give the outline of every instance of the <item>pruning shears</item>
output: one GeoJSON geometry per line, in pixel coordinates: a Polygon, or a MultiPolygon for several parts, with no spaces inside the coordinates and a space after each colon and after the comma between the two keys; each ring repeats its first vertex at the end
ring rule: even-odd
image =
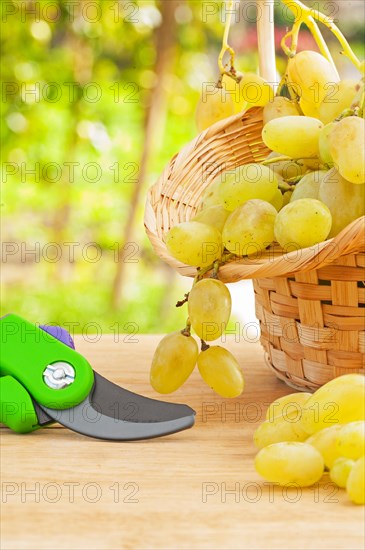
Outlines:
{"type": "Polygon", "coordinates": [[[10,314],[0,318],[0,336],[1,340],[0,363],[0,421],[16,432],[27,433],[56,422],[78,433],[97,438],[111,440],[135,440],[151,438],[170,434],[189,428],[194,424],[195,412],[187,405],[170,403],[151,399],[131,392],[109,381],[94,371],[88,361],[74,349],[74,343],[69,333],[61,327],[36,325],[14,314],[10,314]]]}

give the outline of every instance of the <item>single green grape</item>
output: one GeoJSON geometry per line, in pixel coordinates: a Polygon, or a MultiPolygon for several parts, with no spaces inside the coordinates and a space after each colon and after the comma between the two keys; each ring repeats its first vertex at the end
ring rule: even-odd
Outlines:
{"type": "Polygon", "coordinates": [[[230,214],[230,212],[222,205],[210,206],[212,207],[205,208],[198,213],[191,221],[195,221],[203,223],[212,226],[219,231],[222,232],[225,223],[230,214]]]}
{"type": "Polygon", "coordinates": [[[321,454],[313,447],[307,443],[299,442],[281,442],[267,446],[260,450],[255,459],[255,467],[257,472],[266,480],[284,485],[291,484],[296,484],[302,487],[310,486],[319,481],[323,475],[324,469],[324,463],[321,454]]]}
{"type": "Polygon", "coordinates": [[[258,164],[248,164],[239,167],[222,175],[222,183],[220,189],[221,200],[227,210],[233,211],[250,199],[260,199],[266,201],[270,201],[274,196],[278,187],[278,181],[274,172],[264,165],[258,164]]]}
{"type": "Polygon", "coordinates": [[[260,449],[275,443],[292,441],[301,442],[305,441],[308,437],[308,434],[304,430],[301,423],[301,407],[297,404],[292,411],[285,414],[280,414],[271,419],[266,420],[254,431],[254,441],[256,446],[260,449]]]}
{"type": "Polygon", "coordinates": [[[315,118],[303,116],[288,116],[272,120],[265,125],[262,132],[262,138],[267,147],[278,153],[296,159],[307,157],[313,157],[317,158],[319,155],[319,138],[320,132],[323,127],[323,123],[315,118]]]}
{"type": "Polygon", "coordinates": [[[330,62],[322,55],[315,51],[309,50],[305,50],[298,53],[289,60],[287,69],[289,86],[293,87],[295,92],[304,100],[313,104],[318,109],[323,99],[333,90],[329,85],[333,85],[339,82],[338,74],[330,62]]]}
{"type": "Polygon", "coordinates": [[[229,351],[220,346],[212,346],[199,354],[197,362],[199,371],[204,381],[218,394],[226,398],[233,398],[239,396],[242,392],[244,388],[244,379],[241,370],[237,361],[229,351]]]}
{"type": "Polygon", "coordinates": [[[296,185],[293,192],[291,197],[290,202],[294,202],[295,200],[307,198],[318,199],[320,184],[323,179],[327,173],[327,171],[314,171],[305,175],[296,185]]]}
{"type": "Polygon", "coordinates": [[[318,198],[330,209],[332,217],[332,228],[329,237],[334,237],[351,222],[365,214],[365,185],[355,185],[343,178],[334,167],[325,176],[322,180],[320,185],[318,198]]]}
{"type": "Polygon", "coordinates": [[[274,226],[277,213],[276,209],[270,203],[256,199],[248,201],[237,209],[230,215],[225,224],[222,235],[224,246],[232,253],[241,256],[260,253],[274,241],[274,226]]]}
{"type": "Polygon", "coordinates": [[[335,460],[329,473],[330,478],[337,486],[341,488],[345,488],[347,483],[348,478],[353,466],[356,463],[352,460],[344,457],[340,457],[335,460]]]}
{"type": "Polygon", "coordinates": [[[210,278],[201,280],[195,284],[189,294],[188,303],[189,318],[193,329],[201,339],[209,341],[215,340],[221,336],[225,329],[230,317],[232,304],[229,290],[221,281],[210,278]]]}
{"type": "Polygon", "coordinates": [[[272,402],[268,408],[266,414],[266,419],[271,420],[275,417],[282,414],[288,414],[299,411],[312,394],[307,392],[296,392],[281,397],[272,402]]]}
{"type": "Polygon", "coordinates": [[[292,248],[299,249],[309,247],[325,240],[330,232],[332,223],[332,217],[329,208],[323,203],[318,200],[309,198],[307,199],[302,198],[289,203],[278,214],[275,221],[274,233],[276,239],[282,248],[292,248]]]}
{"type": "Polygon", "coordinates": [[[343,424],[356,421],[365,420],[365,376],[361,374],[346,374],[338,377],[330,381],[316,391],[308,400],[305,404],[303,410],[303,421],[304,429],[310,434],[320,431],[324,428],[336,423],[343,424]]]}
{"type": "Polygon", "coordinates": [[[356,461],[351,470],[347,480],[346,489],[347,493],[352,501],[356,504],[365,504],[365,456],[363,456],[356,461]]]}
{"type": "Polygon", "coordinates": [[[275,208],[278,213],[280,210],[283,206],[283,195],[279,188],[277,189],[272,199],[269,201],[271,205],[275,208]]]}
{"type": "Polygon", "coordinates": [[[156,349],[152,362],[150,374],[150,381],[153,388],[158,392],[162,394],[172,393],[182,386],[192,373],[196,364],[199,352],[197,343],[193,337],[184,335],[180,330],[167,335],[161,340],[156,349]]]}
{"type": "Polygon", "coordinates": [[[216,177],[205,189],[202,195],[200,206],[200,211],[205,210],[213,206],[222,206],[222,200],[220,194],[220,190],[223,176],[224,172],[216,177]]]}
{"type": "Polygon", "coordinates": [[[334,164],[343,178],[352,183],[362,185],[365,183],[365,121],[362,117],[356,116],[350,116],[343,119],[335,125],[329,136],[330,153],[333,159],[334,164]]]}
{"type": "Polygon", "coordinates": [[[324,98],[319,107],[319,118],[324,124],[328,124],[333,121],[345,110],[350,108],[354,100],[362,85],[361,81],[350,79],[340,80],[335,89],[328,90],[328,96],[324,98]]]}
{"type": "Polygon", "coordinates": [[[356,460],[365,454],[365,421],[357,421],[355,422],[351,422],[343,426],[338,435],[336,444],[337,446],[337,450],[340,456],[356,460]]]}
{"type": "Polygon", "coordinates": [[[315,118],[320,120],[319,105],[317,102],[308,100],[303,97],[301,98],[300,99],[299,104],[300,108],[305,116],[315,118]]]}
{"type": "Polygon", "coordinates": [[[239,93],[241,100],[250,106],[264,106],[274,100],[274,91],[271,85],[256,73],[248,72],[243,74],[239,83],[239,93]]]}
{"type": "Polygon", "coordinates": [[[336,459],[340,456],[336,445],[337,437],[343,425],[338,424],[334,424],[334,425],[324,428],[313,434],[305,441],[314,447],[320,452],[323,457],[326,468],[331,469],[336,459]]]}
{"type": "Polygon", "coordinates": [[[222,250],[222,240],[220,232],[212,226],[194,221],[181,223],[171,228],[167,233],[165,237],[165,242],[168,249],[172,256],[178,260],[188,265],[200,267],[208,266],[214,263],[215,260],[221,258],[222,250]]]}
{"type": "Polygon", "coordinates": [[[201,132],[217,122],[234,114],[234,104],[231,95],[222,88],[217,88],[210,87],[213,89],[207,89],[201,96],[197,105],[196,112],[196,124],[199,132],[201,132]]]}
{"type": "Polygon", "coordinates": [[[293,191],[289,190],[290,191],[286,191],[283,195],[283,204],[282,208],[284,208],[290,202],[292,195],[293,191]]]}
{"type": "Polygon", "coordinates": [[[321,162],[329,168],[333,168],[334,164],[333,158],[330,151],[330,135],[337,123],[338,122],[331,122],[322,128],[319,138],[319,146],[320,158],[321,162]]]}
{"type": "Polygon", "coordinates": [[[285,116],[300,116],[299,104],[289,99],[282,96],[276,96],[273,100],[266,104],[263,110],[263,119],[264,125],[268,123],[271,120],[284,117],[285,116]]]}
{"type": "MultiPolygon", "coordinates": [[[[239,83],[228,75],[224,74],[222,80],[222,86],[225,91],[230,94],[234,105],[234,112],[239,113],[247,109],[247,103],[242,96],[242,90],[239,83]]],[[[236,76],[242,75],[238,70],[236,76]]]]}

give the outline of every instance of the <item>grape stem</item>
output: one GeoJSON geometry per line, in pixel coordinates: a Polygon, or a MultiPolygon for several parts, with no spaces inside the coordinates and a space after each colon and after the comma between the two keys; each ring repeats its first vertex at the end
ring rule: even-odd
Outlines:
{"type": "Polygon", "coordinates": [[[282,77],[280,81],[278,86],[276,95],[279,96],[283,95],[282,94],[283,87],[287,85],[287,74],[285,73],[282,77]]]}
{"type": "Polygon", "coordinates": [[[213,269],[212,273],[210,277],[214,279],[218,279],[219,265],[220,267],[219,261],[215,261],[213,265],[213,269]]]}
{"type": "Polygon", "coordinates": [[[230,46],[228,42],[228,37],[231,24],[231,18],[233,10],[234,0],[226,0],[225,7],[226,5],[226,20],[223,38],[222,47],[218,59],[218,64],[221,76],[221,79],[224,74],[235,78],[235,71],[234,67],[235,51],[230,46]],[[230,55],[230,69],[231,70],[227,71],[223,63],[224,56],[228,51],[230,55]]]}
{"type": "Polygon", "coordinates": [[[203,352],[209,349],[210,347],[202,338],[201,340],[201,351],[203,352]]]}
{"type": "Polygon", "coordinates": [[[364,118],[365,114],[364,110],[365,106],[365,92],[364,79],[362,79],[362,83],[359,92],[356,97],[352,106],[351,107],[357,114],[360,117],[364,118]]]}
{"type": "Polygon", "coordinates": [[[279,190],[284,193],[284,192],[291,191],[293,189],[293,185],[284,181],[283,183],[279,183],[278,186],[279,190]]]}
{"type": "Polygon", "coordinates": [[[323,14],[319,10],[315,10],[305,5],[299,0],[281,0],[296,16],[292,31],[285,37],[292,36],[292,49],[287,47],[284,39],[285,53],[289,52],[289,57],[293,57],[293,48],[296,50],[297,38],[300,27],[299,23],[305,23],[312,34],[323,55],[328,59],[337,71],[329,50],[316,22],[317,20],[327,27],[337,39],[343,48],[342,54],[346,56],[360,72],[362,64],[351,48],[341,31],[329,17],[323,14]],[[293,9],[294,5],[298,10],[293,9]],[[299,10],[300,15],[297,14],[299,10]]]}
{"type": "Polygon", "coordinates": [[[318,25],[313,17],[309,17],[306,23],[308,28],[312,34],[317,44],[322,55],[327,58],[330,62],[337,75],[339,76],[338,73],[337,68],[333,60],[332,56],[328,47],[322,35],[318,25]]]}
{"type": "Polygon", "coordinates": [[[313,157],[303,157],[296,159],[286,156],[281,156],[279,157],[275,157],[261,162],[262,165],[270,165],[279,162],[284,162],[288,161],[293,162],[301,166],[304,165],[301,163],[297,161],[304,160],[317,160],[313,157]]]}
{"type": "Polygon", "coordinates": [[[179,301],[176,303],[176,307],[181,307],[187,302],[189,297],[189,293],[185,293],[184,295],[184,299],[179,301]]]}
{"type": "MultiPolygon", "coordinates": [[[[216,273],[218,274],[219,267],[237,258],[237,256],[233,254],[229,253],[227,253],[222,255],[222,259],[221,260],[217,260],[212,264],[204,268],[198,268],[197,273],[195,277],[193,283],[192,287],[193,286],[202,279],[203,279],[206,274],[212,270],[214,270],[215,265],[218,265],[216,273]]],[[[214,278],[218,278],[218,276],[214,278]]]]}
{"type": "Polygon", "coordinates": [[[191,335],[191,325],[190,320],[191,319],[187,318],[185,329],[181,330],[181,334],[187,337],[190,337],[191,335]]]}

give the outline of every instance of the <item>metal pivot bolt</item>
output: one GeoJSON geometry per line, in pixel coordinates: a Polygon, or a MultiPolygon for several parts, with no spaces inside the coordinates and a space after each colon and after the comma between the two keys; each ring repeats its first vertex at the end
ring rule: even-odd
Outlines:
{"type": "Polygon", "coordinates": [[[47,366],[43,373],[43,378],[45,383],[50,387],[54,389],[62,389],[72,384],[75,378],[75,371],[73,367],[68,363],[63,361],[59,361],[54,363],[47,366]]]}

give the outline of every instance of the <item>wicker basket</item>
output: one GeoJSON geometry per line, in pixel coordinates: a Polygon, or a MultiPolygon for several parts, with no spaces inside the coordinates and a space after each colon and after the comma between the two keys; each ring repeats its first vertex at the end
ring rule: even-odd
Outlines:
{"type": "MultiPolygon", "coordinates": [[[[285,254],[278,245],[273,245],[258,258],[245,258],[226,264],[220,268],[219,277],[224,283],[253,278],[256,297],[256,312],[261,328],[261,340],[266,352],[267,361],[278,377],[297,389],[314,390],[336,376],[351,372],[364,372],[365,332],[365,218],[360,218],[348,226],[335,238],[306,249],[285,254]]],[[[182,264],[169,255],[163,240],[164,233],[172,226],[193,216],[199,206],[203,191],[219,173],[245,163],[261,161],[269,153],[261,139],[262,123],[262,108],[253,108],[248,111],[216,123],[199,135],[173,158],[148,194],[145,213],[145,228],[157,255],[183,275],[193,277],[197,269],[182,264]]]]}

